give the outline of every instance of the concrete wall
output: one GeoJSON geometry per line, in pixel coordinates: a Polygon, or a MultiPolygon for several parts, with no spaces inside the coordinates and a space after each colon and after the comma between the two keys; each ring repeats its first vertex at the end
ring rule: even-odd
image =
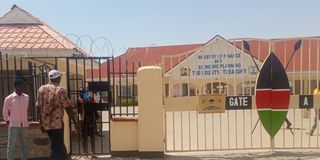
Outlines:
{"type": "Polygon", "coordinates": [[[111,150],[112,156],[135,156],[139,155],[141,157],[158,157],[163,158],[164,154],[164,121],[163,102],[162,71],[160,67],[155,67],[151,66],[149,67],[141,67],[138,71],[137,78],[139,79],[138,83],[138,87],[139,115],[137,120],[130,118],[114,118],[111,122],[111,150]]]}
{"type": "Polygon", "coordinates": [[[117,118],[112,120],[110,123],[111,127],[110,133],[111,143],[111,150],[113,154],[117,152],[125,151],[128,152],[138,152],[138,119],[136,118],[117,118]]]}
{"type": "MultiPolygon", "coordinates": [[[[29,150],[28,151],[29,153],[28,158],[40,158],[49,157],[50,155],[50,141],[46,133],[41,133],[39,125],[39,123],[30,122],[30,126],[28,130],[28,146],[29,150]]],[[[6,155],[7,149],[7,144],[8,128],[5,124],[5,122],[1,122],[0,125],[0,159],[7,159],[6,155]]],[[[17,140],[15,152],[15,156],[16,158],[20,158],[20,143],[19,138],[18,136],[17,140]]]]}

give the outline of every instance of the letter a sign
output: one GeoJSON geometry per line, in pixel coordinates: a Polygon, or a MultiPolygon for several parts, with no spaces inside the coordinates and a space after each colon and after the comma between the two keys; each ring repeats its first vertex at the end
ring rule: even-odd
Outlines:
{"type": "Polygon", "coordinates": [[[299,108],[304,109],[313,108],[313,95],[299,95],[299,108]]]}

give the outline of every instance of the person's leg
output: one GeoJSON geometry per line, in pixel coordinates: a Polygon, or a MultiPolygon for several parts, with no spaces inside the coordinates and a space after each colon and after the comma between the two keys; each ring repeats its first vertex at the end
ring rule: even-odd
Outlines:
{"type": "Polygon", "coordinates": [[[8,139],[7,154],[7,159],[10,160],[14,160],[15,149],[15,145],[17,134],[18,136],[18,131],[16,127],[9,127],[8,130],[8,139]]]}
{"type": "Polygon", "coordinates": [[[88,154],[86,153],[88,153],[87,142],[87,138],[83,137],[82,138],[82,144],[84,153],[88,154]]]}
{"type": "Polygon", "coordinates": [[[93,135],[90,136],[91,144],[91,151],[93,154],[96,153],[95,150],[95,136],[93,135]]]}
{"type": "Polygon", "coordinates": [[[314,122],[310,132],[311,137],[312,136],[317,126],[318,118],[318,109],[315,109],[315,111],[314,122]]]}
{"type": "Polygon", "coordinates": [[[288,119],[286,116],[285,121],[287,125],[286,129],[287,128],[290,129],[292,125],[292,124],[288,119]]]}
{"type": "Polygon", "coordinates": [[[66,148],[64,144],[64,134],[63,129],[52,129],[54,130],[49,130],[47,131],[50,139],[51,139],[51,157],[50,155],[51,160],[62,160],[66,159],[67,153],[66,148]]]}
{"type": "Polygon", "coordinates": [[[48,137],[50,138],[51,144],[51,148],[50,159],[53,160],[58,158],[54,156],[58,155],[57,154],[56,151],[57,153],[56,148],[57,148],[56,145],[54,130],[47,130],[48,137]]]}
{"type": "Polygon", "coordinates": [[[21,159],[23,160],[27,160],[28,152],[28,141],[27,137],[28,133],[27,134],[28,130],[27,128],[19,128],[20,130],[20,135],[21,151],[21,159]]]}

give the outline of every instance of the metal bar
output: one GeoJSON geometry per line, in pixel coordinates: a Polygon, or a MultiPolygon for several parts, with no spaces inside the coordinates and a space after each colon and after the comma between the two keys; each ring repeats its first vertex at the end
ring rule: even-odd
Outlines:
{"type": "MultiPolygon", "coordinates": [[[[42,78],[38,80],[37,73],[36,75],[37,71],[36,63],[32,64],[32,62],[28,62],[31,64],[29,64],[30,66],[28,67],[32,67],[30,69],[30,75],[31,77],[34,76],[33,80],[32,84],[33,82],[34,91],[37,91],[38,87],[38,83],[41,83],[41,80],[42,78]]],[[[37,115],[37,108],[35,107],[33,107],[32,111],[33,115],[37,115]]],[[[38,95],[35,95],[36,99],[38,95]]]]}
{"type": "MultiPolygon", "coordinates": [[[[174,97],[173,92],[172,94],[173,88],[173,72],[170,72],[170,76],[169,87],[169,97],[171,97],[169,98],[174,97]]],[[[172,63],[172,57],[170,57],[170,68],[173,68],[173,63],[172,65],[173,61],[172,63]]]]}
{"type": "Polygon", "coordinates": [[[207,139],[206,141],[207,137],[207,133],[206,135],[207,130],[206,123],[206,117],[207,113],[205,113],[204,115],[203,113],[204,119],[204,135],[205,145],[205,149],[207,149],[207,139]]]}
{"type": "MultiPolygon", "coordinates": [[[[135,74],[133,74],[132,79],[132,89],[133,97],[132,95],[133,103],[133,116],[135,116],[136,115],[135,108],[136,107],[135,102],[135,95],[136,97],[135,93],[136,89],[135,91],[135,79],[134,81],[135,77],[135,74]]],[[[132,72],[136,71],[135,70],[135,66],[133,61],[132,63],[132,72]]]]}
{"type": "Polygon", "coordinates": [[[165,141],[164,139],[165,145],[164,143],[165,147],[165,150],[167,153],[168,149],[168,132],[167,134],[168,131],[167,126],[168,128],[167,122],[168,118],[167,120],[167,113],[165,109],[164,110],[164,120],[165,126],[164,127],[165,133],[164,131],[165,135],[165,141]]]}
{"type": "Polygon", "coordinates": [[[54,69],[57,70],[58,68],[57,69],[58,60],[59,59],[55,58],[55,62],[54,69]]]}
{"type": "Polygon", "coordinates": [[[14,74],[16,79],[17,77],[16,73],[17,74],[16,70],[17,72],[17,65],[16,60],[16,56],[14,56],[14,74]]]}
{"type": "Polygon", "coordinates": [[[213,142],[215,142],[214,139],[214,134],[215,136],[214,131],[214,114],[210,114],[212,115],[212,140],[213,150],[215,150],[215,146],[214,148],[215,143],[213,142]]]}
{"type": "MultiPolygon", "coordinates": [[[[79,100],[79,94],[78,87],[79,89],[78,82],[78,62],[76,58],[75,62],[76,76],[75,80],[76,78],[76,89],[77,103],[79,100]]],[[[79,133],[78,135],[78,139],[80,140],[78,144],[78,153],[80,153],[80,144],[81,138],[79,133]]],[[[79,114],[77,114],[77,119],[79,123],[80,124],[79,114]]],[[[70,132],[72,132],[72,130],[70,127],[70,132]]],[[[68,91],[70,92],[69,89],[68,91]]],[[[79,105],[78,102],[77,104],[79,105]]],[[[68,65],[67,67],[69,67],[68,65]]],[[[75,123],[74,125],[76,125],[75,123]]],[[[82,126],[78,126],[80,127],[82,126]]],[[[78,110],[78,107],[77,108],[78,110]]]]}
{"type": "MultiPolygon", "coordinates": [[[[112,93],[110,88],[111,86],[110,81],[111,79],[110,74],[111,76],[110,71],[110,59],[108,59],[107,62],[107,71],[108,85],[109,89],[108,87],[108,103],[112,103],[112,96],[115,94],[113,93],[112,93]]],[[[110,145],[106,145],[109,147],[107,148],[109,152],[111,149],[111,137],[110,133],[111,129],[110,123],[111,113],[111,109],[109,105],[108,107],[108,132],[109,130],[108,139],[108,144],[110,145]]]]}
{"type": "MultiPolygon", "coordinates": [[[[71,95],[69,91],[70,91],[70,80],[69,82],[70,76],[69,59],[66,59],[67,74],[66,72],[67,76],[66,74],[67,82],[68,98],[71,98],[71,95]]],[[[71,153],[71,155],[73,150],[72,145],[72,140],[73,142],[72,138],[73,139],[71,134],[73,133],[69,132],[69,136],[70,138],[69,142],[70,146],[69,145],[71,153]]],[[[70,124],[69,122],[69,129],[71,129],[71,122],[70,124]]],[[[69,116],[69,120],[70,123],[70,120],[71,120],[69,116]]]]}
{"type": "Polygon", "coordinates": [[[237,114],[237,110],[235,110],[235,131],[236,135],[235,133],[236,143],[236,149],[238,149],[238,135],[237,137],[238,133],[237,135],[238,131],[237,118],[238,120],[237,114]]]}
{"type": "Polygon", "coordinates": [[[122,69],[121,71],[121,56],[119,59],[119,105],[120,109],[119,107],[120,115],[121,117],[122,113],[122,101],[121,103],[122,99],[122,90],[121,79],[122,79],[121,75],[122,77],[121,73],[122,69]]]}
{"type": "Polygon", "coordinates": [[[23,67],[22,62],[22,58],[20,56],[19,60],[20,58],[20,71],[22,72],[23,67]]]}
{"type": "Polygon", "coordinates": [[[219,117],[220,121],[219,119],[220,125],[220,149],[222,149],[222,124],[221,115],[223,114],[219,113],[219,117]]]}
{"type": "MultiPolygon", "coordinates": [[[[250,111],[250,131],[252,131],[252,122],[253,118],[252,109],[250,111]]],[[[251,143],[250,148],[253,148],[253,134],[250,134],[250,145],[251,143]]]]}
{"type": "MultiPolygon", "coordinates": [[[[98,133],[102,135],[102,125],[103,125],[102,118],[102,111],[100,111],[96,113],[98,113],[100,112],[100,115],[98,115],[99,117],[99,125],[100,123],[99,127],[99,130],[101,133],[98,133]]],[[[100,57],[98,60],[99,64],[99,81],[101,84],[102,78],[101,80],[102,76],[101,61],[100,57]]],[[[101,144],[100,152],[103,153],[103,147],[104,149],[103,144],[103,138],[104,137],[100,136],[100,146],[101,144]]],[[[102,103],[102,94],[100,90],[99,92],[99,97],[100,95],[99,102],[100,103],[102,103]]]]}
{"type": "Polygon", "coordinates": [[[83,82],[83,86],[84,88],[82,89],[87,90],[86,79],[87,78],[86,75],[87,77],[86,70],[86,59],[83,59],[83,78],[84,76],[83,80],[82,84],[83,82]]]}
{"type": "Polygon", "coordinates": [[[229,114],[229,110],[227,110],[227,124],[228,138],[227,136],[228,142],[228,150],[230,147],[230,125],[229,127],[230,123],[229,120],[230,122],[229,117],[230,119],[229,114]]]}
{"type": "MultiPolygon", "coordinates": [[[[317,47],[316,45],[317,49],[317,67],[316,72],[317,70],[316,80],[317,84],[316,84],[318,89],[319,87],[320,89],[319,82],[320,84],[319,77],[319,68],[320,70],[319,65],[319,60],[320,56],[319,51],[319,42],[320,42],[318,39],[317,42],[317,47]]],[[[317,127],[317,147],[319,147],[319,127],[317,127]]],[[[319,120],[319,108],[318,110],[317,119],[318,120],[319,120]]],[[[318,121],[316,121],[318,122],[320,121],[318,121]]]]}
{"type": "MultiPolygon", "coordinates": [[[[302,41],[302,46],[300,50],[301,51],[300,58],[300,95],[304,94],[304,90],[303,92],[304,86],[303,87],[304,82],[303,77],[302,78],[303,66],[302,68],[303,64],[303,51],[302,53],[303,49],[303,44],[304,44],[302,41]]],[[[301,129],[300,134],[301,132],[300,137],[300,147],[302,147],[302,135],[303,131],[301,129]]],[[[301,122],[301,128],[303,128],[303,118],[300,118],[301,122]]]]}
{"type": "Polygon", "coordinates": [[[114,57],[112,57],[112,77],[113,81],[112,79],[113,87],[113,96],[112,94],[113,98],[112,103],[113,101],[112,105],[113,111],[113,115],[117,114],[116,113],[115,110],[115,106],[117,101],[116,100],[116,95],[115,90],[116,92],[115,87],[116,89],[115,80],[115,72],[114,74],[115,70],[114,57]]]}
{"type": "Polygon", "coordinates": [[[172,112],[173,121],[172,119],[173,127],[173,150],[176,151],[175,138],[175,112],[172,112]]]}
{"type": "MultiPolygon", "coordinates": [[[[6,54],[6,65],[7,75],[9,78],[9,69],[10,71],[9,66],[9,64],[8,57],[9,59],[8,54],[6,54]]],[[[8,95],[10,92],[10,81],[8,77],[7,82],[7,89],[8,93],[7,91],[8,95]]]]}
{"type": "Polygon", "coordinates": [[[196,111],[195,115],[196,113],[196,127],[197,133],[196,131],[197,135],[197,150],[199,150],[199,130],[198,125],[199,127],[198,120],[198,114],[196,111]]]}
{"type": "Polygon", "coordinates": [[[191,149],[191,120],[190,111],[188,111],[188,121],[189,129],[188,127],[189,135],[189,152],[191,149]]]}
{"type": "MultiPolygon", "coordinates": [[[[311,91],[311,40],[309,40],[309,45],[308,49],[309,49],[308,55],[309,53],[308,57],[309,55],[308,59],[309,58],[308,60],[309,64],[308,62],[309,68],[308,77],[309,81],[307,82],[309,82],[308,86],[309,84],[308,92],[309,90],[308,94],[310,95],[312,94],[311,91]]],[[[311,114],[309,117],[309,126],[308,131],[310,131],[311,125],[311,114]]],[[[310,136],[308,136],[308,145],[310,148],[310,136]]],[[[317,111],[314,107],[315,112],[317,111]]]]}
{"type": "MultiPolygon", "coordinates": [[[[5,95],[4,94],[4,78],[2,78],[0,79],[1,81],[1,89],[2,87],[1,91],[2,95],[1,93],[1,99],[0,97],[1,103],[0,104],[3,104],[5,95]]],[[[0,74],[1,76],[4,75],[3,70],[3,60],[2,55],[3,57],[1,50],[0,53],[0,74]]],[[[0,111],[0,112],[2,116],[2,108],[0,111]]]]}
{"type": "Polygon", "coordinates": [[[129,103],[128,105],[129,101],[129,91],[128,76],[128,62],[126,59],[125,63],[126,67],[126,73],[125,71],[126,79],[126,87],[125,85],[126,89],[126,113],[127,117],[129,115],[128,111],[129,113],[128,107],[129,109],[129,103]]]}
{"type": "Polygon", "coordinates": [[[181,126],[180,124],[181,129],[180,127],[181,132],[180,130],[181,136],[180,135],[181,138],[181,150],[183,150],[183,124],[182,115],[182,111],[180,111],[180,120],[181,126]]]}

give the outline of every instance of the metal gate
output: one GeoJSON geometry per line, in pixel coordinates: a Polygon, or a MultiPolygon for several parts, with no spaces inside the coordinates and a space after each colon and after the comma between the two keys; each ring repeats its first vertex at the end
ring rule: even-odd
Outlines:
{"type": "MultiPolygon", "coordinates": [[[[79,107],[80,93],[86,90],[92,97],[94,103],[85,105],[86,109],[93,110],[94,121],[88,123],[93,123],[94,129],[94,133],[92,137],[94,139],[94,143],[91,143],[91,138],[84,138],[87,132],[83,130],[78,134],[74,134],[74,124],[70,122],[70,147],[69,145],[71,155],[89,155],[93,154],[98,155],[105,155],[110,153],[110,112],[112,101],[112,91],[110,88],[110,63],[114,57],[22,57],[10,56],[7,54],[3,55],[0,51],[0,104],[3,104],[5,97],[13,91],[13,80],[17,77],[23,77],[26,81],[28,87],[25,92],[29,95],[30,99],[29,109],[28,113],[29,121],[38,121],[39,119],[37,108],[35,104],[37,97],[37,92],[40,86],[48,83],[48,72],[53,69],[57,69],[61,72],[65,73],[66,77],[66,81],[61,84],[67,86],[68,96],[72,101],[77,119],[80,128],[84,126],[85,123],[79,107]],[[87,143],[87,147],[84,147],[85,140],[87,143]]],[[[6,146],[0,146],[0,148],[6,148],[6,146]]],[[[2,107],[0,111],[2,118],[2,107]]]]}
{"type": "MultiPolygon", "coordinates": [[[[319,109],[319,96],[312,96],[312,92],[314,88],[319,87],[319,54],[319,40],[304,41],[303,46],[297,53],[296,58],[289,65],[291,71],[287,73],[291,89],[291,99],[287,117],[290,122],[287,126],[285,122],[273,141],[260,123],[255,104],[255,86],[257,74],[258,73],[249,53],[244,50],[243,41],[235,41],[231,43],[219,37],[216,37],[197,50],[179,55],[169,56],[164,56],[162,60],[164,75],[164,84],[165,130],[165,148],[167,152],[194,151],[239,150],[254,149],[303,149],[319,148],[319,126],[311,137],[309,133],[314,122],[318,122],[318,115],[314,111],[319,109]],[[231,97],[250,97],[252,101],[251,108],[227,108],[222,113],[202,112],[199,109],[199,96],[207,95],[220,94],[225,95],[227,100],[231,97]],[[314,107],[307,109],[300,108],[299,98],[310,94],[313,98],[314,107]],[[311,44],[316,49],[312,59],[311,55],[311,44]],[[318,63],[312,71],[310,66],[314,63],[318,63]],[[310,67],[302,67],[305,64],[310,67]]],[[[282,61],[283,65],[287,63],[291,54],[286,52],[287,49],[282,49],[281,56],[286,57],[282,61]]],[[[260,52],[255,60],[261,67],[263,60],[260,52]]],[[[271,50],[272,46],[269,42],[269,53],[271,50]]],[[[235,103],[242,103],[238,99],[235,103]]]]}
{"type": "Polygon", "coordinates": [[[75,112],[81,129],[80,134],[74,134],[74,123],[70,122],[70,153],[74,155],[105,155],[110,153],[110,107],[112,103],[112,95],[110,87],[110,63],[113,57],[73,57],[69,58],[66,58],[66,70],[68,95],[75,104],[74,112],[75,112]]]}

